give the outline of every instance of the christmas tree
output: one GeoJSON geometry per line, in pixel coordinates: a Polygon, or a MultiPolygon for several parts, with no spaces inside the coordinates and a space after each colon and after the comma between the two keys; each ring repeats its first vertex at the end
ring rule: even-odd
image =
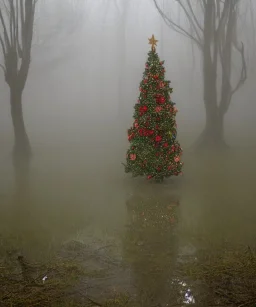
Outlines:
{"type": "Polygon", "coordinates": [[[183,163],[181,161],[182,148],[176,138],[177,132],[176,118],[177,109],[174,102],[171,101],[171,94],[173,90],[170,86],[170,81],[165,80],[165,74],[164,61],[160,60],[155,48],[157,42],[153,34],[149,41],[151,45],[151,49],[148,54],[148,59],[145,66],[145,70],[143,75],[143,79],[140,84],[140,94],[137,102],[134,107],[134,121],[133,125],[128,131],[128,140],[130,143],[130,147],[127,151],[125,169],[125,173],[132,173],[133,176],[145,176],[149,179],[153,178],[158,181],[163,181],[164,178],[181,174],[182,167],[183,163]]]}

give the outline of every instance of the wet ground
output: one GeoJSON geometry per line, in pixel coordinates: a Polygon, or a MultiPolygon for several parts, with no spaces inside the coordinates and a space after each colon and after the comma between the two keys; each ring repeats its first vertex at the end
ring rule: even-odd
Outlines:
{"type": "MultiPolygon", "coordinates": [[[[255,180],[256,170],[253,162],[255,150],[239,149],[225,153],[198,155],[186,153],[184,175],[160,184],[132,178],[123,175],[122,166],[116,167],[116,158],[106,153],[106,162],[94,156],[89,162],[84,159],[91,155],[80,150],[72,155],[66,151],[53,151],[49,154],[38,154],[32,164],[29,188],[25,195],[16,196],[9,165],[2,166],[2,173],[5,179],[1,193],[1,259],[0,268],[5,268],[8,261],[9,274],[20,275],[16,282],[23,284],[22,266],[17,257],[22,255],[29,267],[36,263],[41,266],[37,282],[45,286],[52,285],[50,280],[67,282],[86,307],[90,303],[89,298],[100,304],[104,304],[107,299],[116,298],[115,306],[125,306],[127,297],[133,302],[131,306],[184,306],[191,304],[202,306],[255,306],[256,300],[250,293],[243,293],[239,297],[232,293],[230,280],[235,272],[254,285],[253,277],[248,272],[256,272],[254,264],[255,235],[256,231],[255,180]],[[218,295],[220,290],[216,288],[216,282],[229,291],[218,295]],[[49,263],[55,269],[54,274],[49,274],[49,263]],[[63,264],[62,268],[56,269],[56,261],[63,264]],[[71,285],[69,279],[77,276],[71,285]],[[223,272],[214,275],[212,271],[223,272]],[[216,275],[221,276],[221,280],[216,279],[216,275]],[[233,254],[240,255],[234,259],[233,254]]],[[[1,291],[4,306],[11,306],[8,294],[1,291]]],[[[42,302],[37,306],[52,306],[47,303],[42,302]]],[[[239,286],[240,292],[246,291],[239,286]]]]}

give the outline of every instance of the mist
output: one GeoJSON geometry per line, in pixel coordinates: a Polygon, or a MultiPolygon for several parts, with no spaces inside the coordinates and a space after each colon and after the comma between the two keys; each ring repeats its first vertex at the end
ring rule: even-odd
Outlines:
{"type": "MultiPolygon", "coordinates": [[[[153,0],[39,0],[36,4],[30,66],[26,83],[22,95],[23,118],[32,150],[28,186],[18,188],[12,156],[13,145],[15,141],[10,108],[10,90],[5,79],[4,70],[0,70],[0,229],[2,255],[13,246],[27,258],[39,261],[70,239],[86,242],[96,241],[103,245],[109,240],[123,246],[129,218],[127,203],[131,197],[140,197],[153,204],[155,195],[170,202],[174,199],[179,201],[179,227],[177,248],[181,253],[188,245],[189,251],[200,248],[203,243],[194,237],[211,242],[229,240],[235,243],[242,242],[250,245],[255,239],[255,196],[254,180],[256,173],[254,158],[256,153],[255,94],[256,75],[255,48],[255,28],[251,14],[255,14],[255,3],[249,10],[245,2],[241,1],[237,31],[244,44],[247,70],[247,77],[243,85],[234,95],[224,121],[224,137],[229,149],[226,153],[215,147],[205,153],[192,150],[193,145],[205,126],[206,121],[203,88],[203,66],[201,53],[191,41],[170,28],[159,13],[153,0]],[[173,88],[172,100],[177,104],[178,137],[184,152],[184,175],[166,182],[163,194],[160,187],[140,178],[134,178],[124,173],[123,164],[128,146],[127,130],[132,124],[134,107],[139,95],[139,88],[149,49],[148,39],[153,33],[158,40],[157,52],[164,63],[166,71],[165,79],[170,80],[173,88]]],[[[178,4],[174,3],[172,7],[172,17],[186,27],[188,23],[178,4]]],[[[236,54],[232,59],[232,83],[239,75],[241,60],[236,54]]],[[[0,63],[4,65],[4,57],[0,52],[0,63]]],[[[217,75],[217,82],[221,81],[221,75],[217,75]]],[[[140,256],[145,260],[147,256],[140,256]]]]}

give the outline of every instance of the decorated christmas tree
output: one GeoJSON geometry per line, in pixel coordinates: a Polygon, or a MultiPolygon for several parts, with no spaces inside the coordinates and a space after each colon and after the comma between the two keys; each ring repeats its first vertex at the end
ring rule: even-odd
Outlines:
{"type": "Polygon", "coordinates": [[[164,61],[160,61],[159,57],[156,51],[156,47],[157,41],[153,34],[149,41],[151,45],[151,49],[148,54],[148,59],[145,66],[145,70],[143,75],[143,79],[140,84],[140,94],[137,102],[134,107],[134,122],[132,126],[128,131],[128,140],[130,143],[130,147],[127,151],[125,169],[125,173],[132,173],[133,176],[145,176],[149,179],[153,178],[158,181],[163,181],[164,178],[181,174],[182,167],[183,163],[181,161],[182,148],[176,139],[177,133],[176,117],[177,109],[171,99],[170,95],[173,90],[170,86],[170,81],[165,80],[165,74],[164,61]]]}

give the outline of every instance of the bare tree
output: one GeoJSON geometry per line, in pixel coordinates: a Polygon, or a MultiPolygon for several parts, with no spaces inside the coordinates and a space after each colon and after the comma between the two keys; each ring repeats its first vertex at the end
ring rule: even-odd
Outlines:
{"type": "Polygon", "coordinates": [[[126,59],[126,31],[127,21],[131,0],[127,0],[123,2],[123,6],[121,9],[121,16],[119,24],[118,23],[117,34],[119,47],[118,48],[117,62],[119,71],[118,74],[119,75],[118,80],[118,115],[121,121],[123,122],[125,114],[126,114],[125,105],[129,105],[125,100],[126,95],[125,91],[126,89],[125,82],[125,78],[124,71],[127,60],[126,59]]]}
{"type": "Polygon", "coordinates": [[[161,15],[166,24],[175,31],[188,38],[197,46],[201,53],[203,60],[203,78],[204,100],[206,115],[206,122],[204,130],[196,144],[198,146],[204,146],[208,147],[212,145],[220,147],[226,146],[224,139],[224,118],[229,108],[233,96],[240,88],[244,83],[247,77],[247,72],[244,51],[244,44],[238,40],[237,28],[238,12],[241,0],[199,0],[195,1],[185,0],[178,0],[176,1],[183,12],[189,24],[188,28],[183,27],[178,23],[166,12],[160,6],[156,0],[153,0],[157,9],[161,15]],[[233,86],[231,85],[232,69],[232,58],[234,55],[235,50],[241,58],[241,69],[238,76],[238,80],[233,86]],[[217,76],[221,74],[221,82],[219,91],[218,92],[217,76]]]}
{"type": "Polygon", "coordinates": [[[31,153],[30,144],[26,131],[23,117],[22,104],[22,95],[27,79],[31,57],[31,50],[33,34],[33,29],[36,0],[2,0],[0,8],[0,23],[1,27],[0,38],[0,42],[4,60],[4,64],[0,66],[4,72],[6,82],[9,86],[10,90],[10,99],[11,113],[15,137],[15,141],[13,153],[16,162],[22,158],[22,160],[29,160],[30,154],[31,153]]]}

